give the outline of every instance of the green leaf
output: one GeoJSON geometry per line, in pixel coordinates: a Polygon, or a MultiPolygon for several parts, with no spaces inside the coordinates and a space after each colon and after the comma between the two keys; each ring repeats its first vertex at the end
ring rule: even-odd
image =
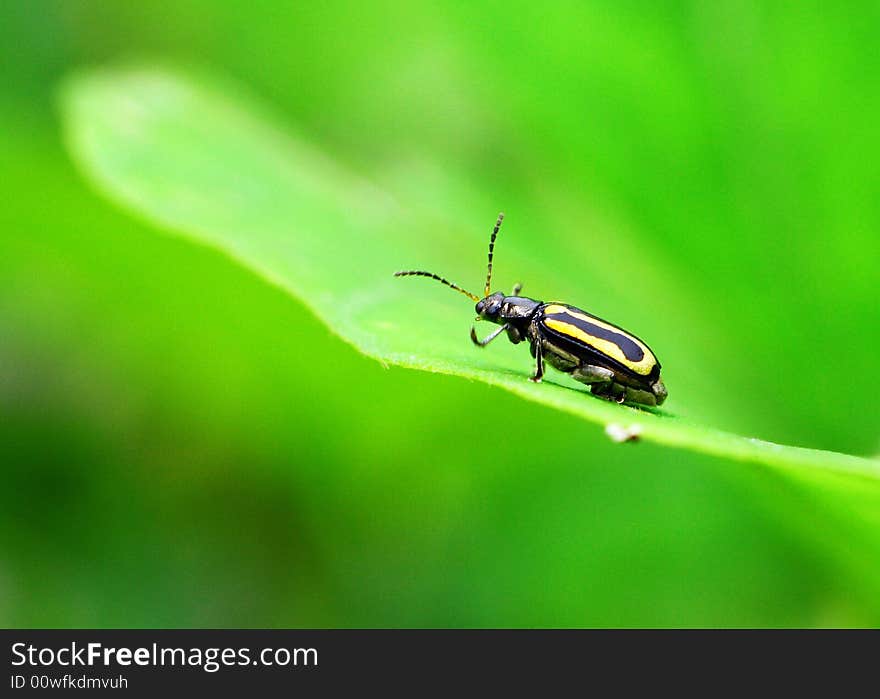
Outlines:
{"type": "MultiPolygon", "coordinates": [[[[466,338],[473,315],[471,302],[427,280],[391,278],[397,269],[425,268],[436,271],[473,290],[480,291],[485,242],[495,214],[481,211],[482,220],[473,223],[471,212],[442,211],[421,201],[402,202],[316,149],[234,86],[158,68],[132,68],[82,73],[68,81],[63,91],[64,124],[69,147],[81,169],[110,197],[170,231],[223,250],[241,264],[295,296],[340,337],[365,354],[385,363],[479,380],[601,425],[637,431],[645,441],[798,472],[833,472],[880,480],[880,462],[855,456],[777,444],[730,433],[706,424],[707,400],[694,392],[677,394],[676,379],[692,370],[709,372],[712,365],[685,364],[685,355],[665,356],[662,347],[690,329],[679,326],[667,329],[668,338],[648,338],[661,357],[670,397],[663,409],[653,412],[611,404],[595,398],[565,376],[552,373],[541,386],[527,382],[532,360],[522,349],[501,342],[480,352],[466,338]]],[[[498,242],[496,262],[505,283],[515,270],[529,274],[524,292],[551,299],[555,275],[572,269],[570,260],[536,262],[529,250],[535,246],[509,216],[498,242]]],[[[631,250],[625,267],[651,280],[656,297],[677,292],[631,250]]],[[[573,301],[594,296],[586,285],[573,301]]],[[[577,291],[574,280],[565,287],[577,291]]]]}

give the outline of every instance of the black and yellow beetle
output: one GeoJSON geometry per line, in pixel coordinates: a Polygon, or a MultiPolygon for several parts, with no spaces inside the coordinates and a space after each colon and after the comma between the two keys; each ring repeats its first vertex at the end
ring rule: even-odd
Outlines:
{"type": "Polygon", "coordinates": [[[434,273],[423,271],[398,271],[394,276],[424,276],[437,280],[476,301],[475,309],[480,319],[488,320],[502,326],[480,341],[472,325],[470,338],[478,347],[484,347],[505,331],[514,345],[528,339],[536,365],[535,373],[529,380],[540,382],[544,374],[544,361],[582,383],[590,385],[592,393],[607,400],[658,407],[667,398],[667,391],[660,377],[661,366],[652,351],[643,341],[619,327],[568,304],[556,302],[548,303],[520,296],[521,285],[517,284],[509,297],[500,292],[491,293],[491,284],[494,244],[504,216],[499,214],[489,245],[487,279],[482,299],[434,273]]]}

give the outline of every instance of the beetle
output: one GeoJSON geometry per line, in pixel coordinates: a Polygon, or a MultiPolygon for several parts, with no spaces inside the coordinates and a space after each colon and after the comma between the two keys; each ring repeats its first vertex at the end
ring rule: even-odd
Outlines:
{"type": "Polygon", "coordinates": [[[433,272],[417,270],[395,272],[394,277],[419,276],[431,278],[463,294],[476,302],[477,320],[487,320],[501,326],[480,341],[473,325],[469,336],[476,346],[483,348],[504,332],[514,345],[528,340],[536,365],[531,381],[540,382],[544,376],[545,362],[589,386],[592,394],[611,401],[649,406],[660,406],[667,397],[667,391],[660,377],[661,366],[652,350],[642,340],[623,329],[576,307],[562,302],[545,302],[521,296],[522,284],[517,284],[509,296],[501,292],[491,293],[494,245],[504,217],[502,212],[498,217],[490,238],[488,256],[488,268],[483,299],[433,272]]]}

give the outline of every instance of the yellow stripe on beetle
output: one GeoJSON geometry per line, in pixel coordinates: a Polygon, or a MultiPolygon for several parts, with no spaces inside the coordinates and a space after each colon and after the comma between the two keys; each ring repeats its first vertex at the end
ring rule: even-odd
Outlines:
{"type": "Polygon", "coordinates": [[[658,362],[648,347],[637,338],[618,327],[586,314],[580,313],[569,307],[558,304],[550,304],[544,310],[544,324],[550,329],[584,343],[640,375],[648,376],[658,362]],[[621,345],[621,341],[633,348],[639,350],[634,357],[631,351],[629,358],[621,345]],[[589,326],[606,331],[609,337],[602,337],[589,331],[589,326]],[[619,337],[620,341],[614,341],[613,336],[619,337]]]}

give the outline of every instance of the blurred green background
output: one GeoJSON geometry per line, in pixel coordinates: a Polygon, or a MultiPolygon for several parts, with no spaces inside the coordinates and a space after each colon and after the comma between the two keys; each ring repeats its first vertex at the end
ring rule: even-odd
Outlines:
{"type": "MultiPolygon", "coordinates": [[[[205,69],[236,79],[274,106],[289,128],[415,207],[451,210],[483,235],[498,209],[506,210],[542,278],[561,265],[560,298],[580,259],[600,290],[603,315],[633,319],[663,359],[672,410],[763,439],[870,456],[878,453],[880,230],[880,56],[876,49],[880,12],[876,4],[702,2],[510,3],[219,3],[182,0],[174,3],[12,2],[0,9],[0,170],[4,190],[0,222],[0,626],[298,626],[875,625],[880,617],[880,498],[849,483],[819,491],[763,468],[646,444],[615,446],[593,425],[479,384],[382,366],[355,353],[295,302],[219,254],[164,235],[103,199],[79,176],[61,142],[55,90],[72,69],[145,58],[205,69]],[[472,416],[499,416],[552,439],[521,439],[472,416]],[[851,516],[848,497],[865,505],[851,516]]],[[[473,254],[450,246],[439,258],[473,254]]]]}

